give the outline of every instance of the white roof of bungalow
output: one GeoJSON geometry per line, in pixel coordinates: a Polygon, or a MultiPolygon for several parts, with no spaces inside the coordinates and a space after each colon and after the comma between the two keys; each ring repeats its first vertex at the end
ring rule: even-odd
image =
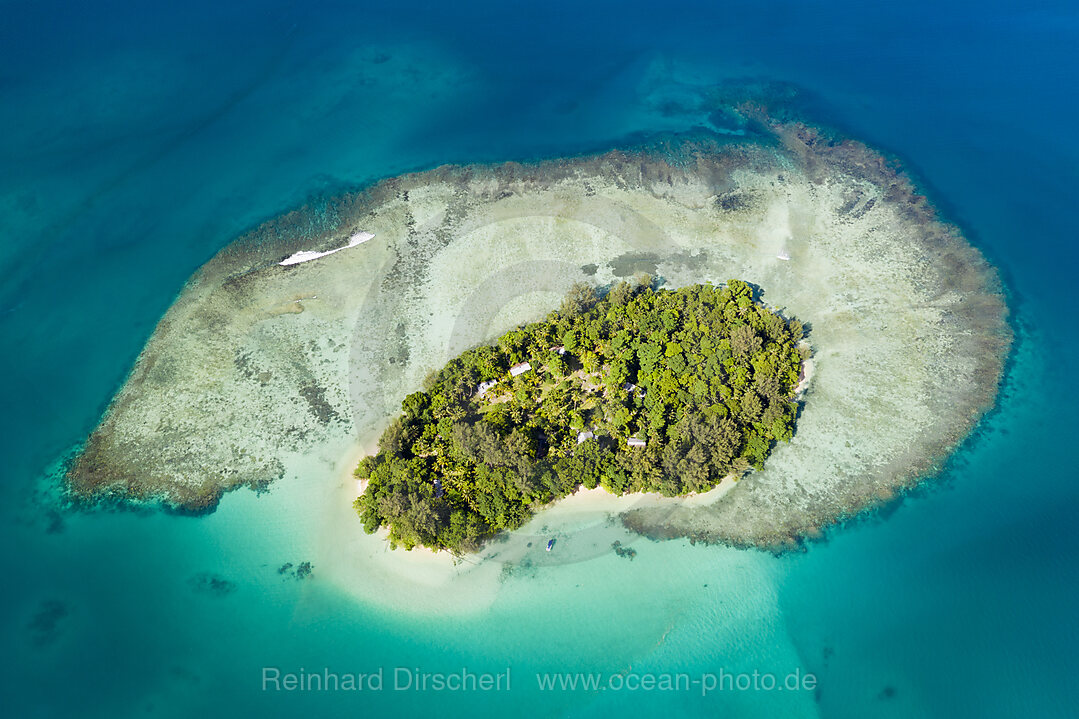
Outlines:
{"type": "Polygon", "coordinates": [[[577,436],[577,444],[580,444],[589,439],[594,438],[594,433],[590,431],[580,431],[577,436]]]}
{"type": "Polygon", "coordinates": [[[478,385],[476,389],[476,395],[481,397],[489,390],[497,384],[497,380],[488,380],[490,381],[483,382],[478,385]]]}
{"type": "Polygon", "coordinates": [[[645,447],[646,445],[645,440],[637,438],[629,438],[627,441],[627,447],[645,447]]]}
{"type": "Polygon", "coordinates": [[[511,367],[509,371],[511,376],[517,376],[526,372],[530,370],[531,366],[529,362],[524,362],[515,365],[511,367]]]}

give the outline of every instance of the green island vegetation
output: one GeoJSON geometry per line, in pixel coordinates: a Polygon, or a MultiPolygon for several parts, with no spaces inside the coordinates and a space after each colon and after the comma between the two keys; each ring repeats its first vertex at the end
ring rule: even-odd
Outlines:
{"type": "Polygon", "coordinates": [[[575,284],[559,309],[544,320],[504,333],[495,344],[468,350],[428,377],[424,390],[406,396],[401,411],[380,437],[378,454],[362,459],[354,474],[368,484],[354,505],[369,533],[388,525],[391,544],[471,553],[495,533],[520,527],[541,506],[583,488],[601,487],[615,495],[641,491],[673,496],[710,490],[726,476],[738,477],[751,467],[760,468],[776,442],[791,439],[797,412],[794,393],[808,349],[799,320],[787,320],[755,300],[751,286],[733,279],[724,286],[694,285],[675,290],[655,289],[646,275],[634,284],[618,282],[601,299],[590,285],[575,284]]]}

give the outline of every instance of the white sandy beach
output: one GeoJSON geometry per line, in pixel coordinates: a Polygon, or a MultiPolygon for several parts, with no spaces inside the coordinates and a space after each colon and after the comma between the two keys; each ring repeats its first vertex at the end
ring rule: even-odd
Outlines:
{"type": "Polygon", "coordinates": [[[359,232],[352,235],[346,245],[335,249],[319,252],[320,251],[302,250],[295,253],[277,264],[284,266],[294,265],[310,261],[331,255],[338,252],[355,247],[374,238],[374,234],[365,232],[359,232]]]}

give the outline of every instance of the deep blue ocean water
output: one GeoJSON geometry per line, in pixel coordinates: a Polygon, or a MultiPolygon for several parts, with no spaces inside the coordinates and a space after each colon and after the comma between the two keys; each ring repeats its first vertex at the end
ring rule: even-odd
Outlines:
{"type": "Polygon", "coordinates": [[[531,669],[617,671],[632,660],[635,669],[713,671],[783,641],[821,682],[809,708],[820,716],[1065,717],[1079,716],[1079,620],[1077,416],[1075,409],[1076,189],[1079,185],[1079,7],[1071,3],[588,3],[256,3],[16,2],[4,2],[0,34],[0,376],[4,377],[0,546],[3,572],[0,691],[5,716],[294,716],[302,713],[499,714],[523,704],[523,715],[629,715],[784,716],[786,704],[765,693],[541,693],[528,682],[531,669]],[[758,572],[742,611],[731,611],[702,585],[728,582],[729,553],[671,543],[644,547],[634,564],[597,566],[622,578],[594,586],[570,597],[537,585],[476,618],[447,621],[411,617],[361,605],[310,582],[266,586],[247,571],[272,531],[250,526],[251,546],[239,546],[225,510],[205,519],[123,513],[51,518],[35,494],[43,474],[93,427],[155,325],[191,273],[243,229],[314,197],[402,171],[444,162],[529,158],[606,148],[631,135],[686,121],[642,108],[640,87],[657,63],[690,84],[752,76],[792,83],[811,93],[822,120],[899,157],[933,199],[1003,271],[1018,339],[998,406],[934,484],[884,513],[841,527],[803,554],[751,559],[758,572]],[[342,664],[365,663],[517,669],[514,692],[465,696],[413,692],[280,697],[259,692],[259,664],[342,664]],[[190,591],[192,571],[229,567],[240,589],[221,599],[190,591]]]}

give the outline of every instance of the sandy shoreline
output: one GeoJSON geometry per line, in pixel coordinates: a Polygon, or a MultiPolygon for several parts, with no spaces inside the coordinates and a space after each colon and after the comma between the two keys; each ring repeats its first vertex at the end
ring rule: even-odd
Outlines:
{"type": "Polygon", "coordinates": [[[377,450],[377,434],[372,434],[365,442],[350,447],[337,463],[338,490],[334,493],[326,522],[321,527],[315,563],[319,576],[357,599],[395,610],[407,606],[410,612],[446,614],[476,612],[497,600],[503,581],[519,567],[536,567],[582,561],[614,553],[614,541],[629,547],[636,538],[624,529],[618,516],[630,509],[644,507],[704,506],[718,499],[736,484],[730,477],[708,493],[682,498],[668,498],[653,494],[634,493],[615,497],[601,488],[582,489],[541,509],[525,527],[489,542],[479,553],[459,558],[445,551],[435,552],[424,547],[390,550],[385,528],[367,536],[350,505],[362,490],[352,473],[359,460],[377,450]],[[547,539],[557,539],[552,552],[544,550],[547,539]]]}
{"type": "MultiPolygon", "coordinates": [[[[536,509],[536,519],[549,519],[552,513],[564,519],[607,521],[631,509],[646,508],[707,506],[717,501],[734,488],[737,482],[730,474],[708,492],[676,497],[668,497],[655,493],[634,492],[621,495],[612,494],[601,487],[590,489],[580,487],[573,493],[536,509]]],[[[363,457],[377,453],[377,437],[373,437],[363,444],[355,446],[342,458],[339,477],[344,490],[342,502],[349,505],[366,490],[366,482],[353,477],[353,469],[363,457]]],[[[436,551],[418,545],[411,550],[398,549],[389,551],[392,555],[425,567],[433,566],[432,561],[451,565],[459,564],[461,559],[447,551],[436,551]]],[[[388,529],[382,528],[372,535],[388,547],[388,529]]],[[[482,557],[490,551],[490,544],[474,556],[482,557]]],[[[363,531],[358,519],[352,530],[363,531]]]]}

